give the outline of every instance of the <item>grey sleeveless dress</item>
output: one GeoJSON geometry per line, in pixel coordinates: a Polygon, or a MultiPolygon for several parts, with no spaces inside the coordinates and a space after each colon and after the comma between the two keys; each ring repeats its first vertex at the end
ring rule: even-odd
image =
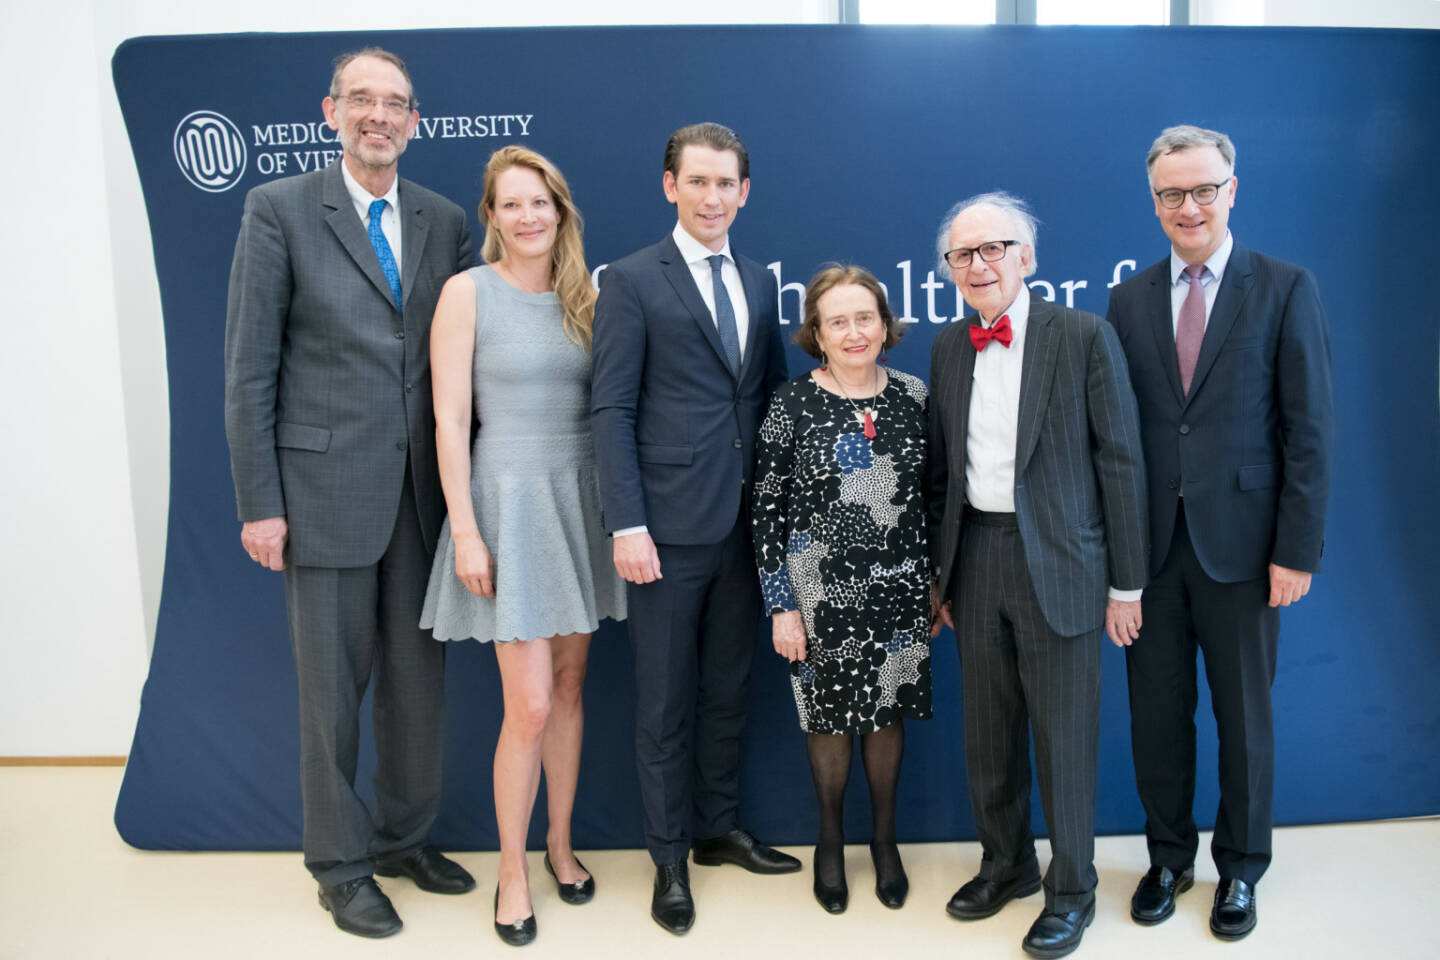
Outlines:
{"type": "Polygon", "coordinates": [[[509,641],[593,631],[601,618],[625,619],[625,589],[613,565],[611,544],[602,527],[590,415],[590,355],[564,335],[561,306],[555,293],[532,294],[516,290],[486,265],[468,271],[476,286],[477,309],[472,388],[478,430],[471,453],[471,491],[478,527],[495,563],[495,598],[472,595],[456,576],[454,547],[447,517],[438,542],[420,623],[439,640],[509,641]]]}

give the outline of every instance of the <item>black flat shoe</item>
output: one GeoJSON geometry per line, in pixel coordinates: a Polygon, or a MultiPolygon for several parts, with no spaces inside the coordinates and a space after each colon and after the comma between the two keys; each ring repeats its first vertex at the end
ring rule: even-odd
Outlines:
{"type": "Polygon", "coordinates": [[[1133,921],[1142,925],[1154,925],[1166,920],[1174,913],[1176,897],[1193,886],[1194,876],[1193,868],[1188,868],[1177,875],[1167,868],[1153,865],[1140,881],[1131,901],[1131,913],[1133,921]]]}
{"type": "Polygon", "coordinates": [[[498,920],[498,898],[499,890],[497,881],[494,907],[496,918],[494,922],[494,926],[497,936],[508,945],[515,946],[523,946],[529,944],[537,937],[537,926],[534,914],[521,920],[508,924],[501,924],[498,920]]]}
{"type": "Polygon", "coordinates": [[[1236,879],[1222,879],[1218,885],[1210,919],[1210,928],[1217,938],[1229,941],[1239,940],[1248,935],[1256,926],[1257,918],[1256,900],[1254,887],[1244,881],[1236,879]]]}
{"type": "MultiPolygon", "coordinates": [[[[560,881],[553,867],[547,851],[544,857],[544,865],[547,871],[555,881],[560,898],[565,903],[575,905],[584,904],[593,898],[595,890],[593,874],[584,880],[567,883],[560,881]]],[[[576,857],[577,867],[590,873],[576,857]]]]}
{"type": "Polygon", "coordinates": [[[896,861],[899,875],[887,881],[882,881],[880,867],[875,855],[875,848],[872,842],[871,847],[872,862],[876,870],[875,894],[881,903],[889,909],[900,909],[905,904],[909,888],[908,878],[899,859],[897,850],[896,861]]]}
{"type": "Polygon", "coordinates": [[[1023,875],[1004,881],[983,879],[977,876],[965,884],[952,896],[946,907],[947,913],[953,917],[964,920],[982,919],[996,914],[1012,899],[1030,896],[1041,888],[1041,879],[1037,873],[1033,875],[1023,875]]]}

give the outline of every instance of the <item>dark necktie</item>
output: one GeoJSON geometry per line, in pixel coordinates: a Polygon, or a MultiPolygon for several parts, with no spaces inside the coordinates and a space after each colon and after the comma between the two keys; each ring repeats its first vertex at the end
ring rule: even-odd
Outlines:
{"type": "Polygon", "coordinates": [[[969,328],[969,332],[972,343],[977,352],[982,350],[992,341],[997,341],[1007,349],[1012,341],[1012,331],[1009,316],[1005,313],[991,328],[986,328],[980,323],[972,324],[969,328]]]}
{"type": "Polygon", "coordinates": [[[381,228],[381,218],[387,203],[383,198],[372,202],[369,209],[369,218],[368,235],[389,285],[397,308],[403,308],[401,282],[398,268],[390,246],[381,228]]]}
{"type": "Polygon", "coordinates": [[[736,317],[732,303],[722,278],[722,266],[724,258],[721,254],[707,256],[712,272],[713,293],[715,306],[715,317],[720,340],[727,361],[733,374],[739,376],[741,357],[736,317]]]}
{"type": "Polygon", "coordinates": [[[1188,395],[1195,370],[1205,329],[1205,298],[1201,279],[1205,268],[1204,264],[1186,265],[1185,272],[1190,276],[1189,289],[1179,311],[1175,332],[1177,356],[1183,394],[1188,395]]]}

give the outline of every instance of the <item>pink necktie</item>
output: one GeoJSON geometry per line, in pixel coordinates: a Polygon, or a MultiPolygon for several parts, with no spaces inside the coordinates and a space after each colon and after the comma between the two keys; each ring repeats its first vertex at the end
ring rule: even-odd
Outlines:
{"type": "Polygon", "coordinates": [[[1177,356],[1183,394],[1188,395],[1197,363],[1205,328],[1205,297],[1201,280],[1205,267],[1204,263],[1187,265],[1184,271],[1190,276],[1189,289],[1180,309],[1175,333],[1177,356]]]}

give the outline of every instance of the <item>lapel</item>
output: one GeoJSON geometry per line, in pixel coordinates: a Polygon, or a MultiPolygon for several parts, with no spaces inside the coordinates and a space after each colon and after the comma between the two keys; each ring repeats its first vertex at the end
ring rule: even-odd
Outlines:
{"type": "Polygon", "coordinates": [[[1025,338],[1018,416],[1015,473],[1017,480],[1022,476],[1038,441],[1042,415],[1047,407],[1059,350],[1060,332],[1053,322],[1055,310],[1051,304],[1032,296],[1025,338]]]}
{"type": "Polygon", "coordinates": [[[659,257],[664,275],[681,302],[689,312],[719,360],[722,367],[729,374],[729,368],[714,320],[697,287],[690,267],[683,259],[672,236],[667,235],[660,245],[659,257]]]}
{"type": "Polygon", "coordinates": [[[966,442],[969,426],[969,408],[973,387],[974,369],[977,354],[968,332],[968,327],[980,321],[978,315],[972,315],[966,318],[966,329],[957,331],[954,337],[955,343],[954,378],[951,383],[951,404],[955,412],[953,420],[958,434],[959,443],[950,443],[949,447],[959,455],[959,464],[951,467],[963,476],[966,459],[966,442]]]}
{"type": "MultiPolygon", "coordinates": [[[[341,244],[363,273],[383,296],[386,302],[394,306],[393,295],[365,229],[356,211],[344,183],[340,168],[343,158],[337,158],[323,174],[322,204],[330,210],[325,216],[326,222],[341,244]]],[[[404,227],[406,248],[402,251],[407,263],[416,263],[409,254],[409,240],[408,227],[404,227]]],[[[402,296],[405,289],[402,277],[402,296]]]]}
{"type": "Polygon", "coordinates": [[[1184,406],[1186,396],[1182,392],[1176,347],[1170,276],[1170,258],[1168,254],[1164,259],[1149,270],[1149,287],[1144,294],[1146,298],[1145,313],[1150,319],[1151,328],[1160,362],[1177,404],[1184,406]]]}
{"type": "Polygon", "coordinates": [[[415,199],[419,191],[405,181],[401,179],[397,198],[402,214],[402,301],[408,304],[418,275],[428,234],[428,222],[422,200],[415,199]]]}
{"type": "Polygon", "coordinates": [[[1253,273],[1249,252],[1234,242],[1206,327],[1187,402],[1195,397],[1234,326],[1252,283],[1253,273]]]}

